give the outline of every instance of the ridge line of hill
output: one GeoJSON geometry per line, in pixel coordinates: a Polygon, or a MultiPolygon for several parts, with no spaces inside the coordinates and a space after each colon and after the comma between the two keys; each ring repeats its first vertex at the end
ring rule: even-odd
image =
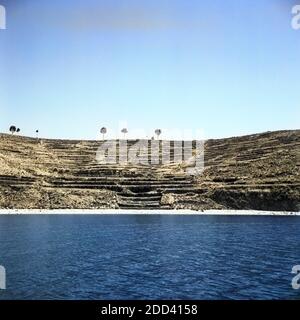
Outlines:
{"type": "MultiPolygon", "coordinates": [[[[196,210],[219,209],[243,209],[281,211],[300,211],[300,130],[281,130],[228,138],[206,140],[204,146],[204,172],[198,176],[189,175],[187,169],[189,165],[173,162],[168,165],[144,166],[137,165],[103,164],[98,163],[95,158],[96,150],[104,141],[94,140],[40,139],[0,133],[0,208],[25,209],[97,209],[105,208],[116,209],[190,209],[196,210]]],[[[175,150],[175,145],[171,143],[171,157],[175,150]]],[[[138,140],[129,140],[130,145],[138,140]]],[[[147,155],[151,156],[150,148],[147,155]]]]}

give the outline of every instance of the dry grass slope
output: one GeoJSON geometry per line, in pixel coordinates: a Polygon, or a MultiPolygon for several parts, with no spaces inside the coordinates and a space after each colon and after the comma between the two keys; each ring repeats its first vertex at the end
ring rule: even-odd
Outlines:
{"type": "MultiPolygon", "coordinates": [[[[196,177],[188,175],[183,166],[173,163],[168,166],[114,165],[98,164],[95,159],[96,150],[102,142],[96,141],[55,140],[45,139],[39,140],[32,138],[0,134],[0,208],[31,208],[58,209],[69,208],[88,209],[111,208],[144,209],[169,209],[180,208],[201,210],[212,209],[244,209],[300,211],[300,179],[299,175],[300,157],[300,130],[270,132],[226,139],[211,140],[205,141],[205,169],[203,174],[196,177]]],[[[171,144],[171,154],[175,151],[171,144]]]]}

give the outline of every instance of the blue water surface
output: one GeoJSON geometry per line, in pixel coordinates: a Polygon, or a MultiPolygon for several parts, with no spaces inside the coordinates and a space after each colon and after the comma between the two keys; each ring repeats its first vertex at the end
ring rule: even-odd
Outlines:
{"type": "Polygon", "coordinates": [[[292,266],[300,264],[300,217],[242,216],[207,216],[201,215],[165,215],[0,215],[0,264],[6,268],[6,290],[0,290],[0,299],[300,299],[300,291],[292,288],[292,266]]]}

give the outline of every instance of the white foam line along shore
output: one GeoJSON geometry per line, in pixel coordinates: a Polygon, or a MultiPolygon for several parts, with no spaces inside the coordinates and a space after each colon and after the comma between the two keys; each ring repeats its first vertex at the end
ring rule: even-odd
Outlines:
{"type": "Polygon", "coordinates": [[[246,210],[208,210],[204,211],[182,210],[133,210],[111,209],[56,209],[52,210],[44,209],[0,209],[0,215],[3,214],[42,214],[47,215],[51,214],[55,215],[62,214],[85,214],[102,215],[125,214],[134,214],[153,215],[157,215],[161,214],[166,215],[239,215],[245,216],[249,215],[266,216],[300,216],[300,212],[288,212],[268,211],[246,210]]]}

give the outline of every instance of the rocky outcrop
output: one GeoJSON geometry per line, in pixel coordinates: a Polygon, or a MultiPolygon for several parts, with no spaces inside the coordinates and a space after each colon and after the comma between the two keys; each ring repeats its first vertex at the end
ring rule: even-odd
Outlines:
{"type": "MultiPolygon", "coordinates": [[[[104,142],[94,141],[86,141],[38,139],[0,134],[0,208],[41,208],[50,209],[67,208],[90,209],[109,208],[144,209],[193,209],[197,210],[216,209],[243,209],[300,211],[300,179],[299,175],[300,157],[300,130],[272,132],[225,139],[209,140],[205,142],[204,164],[205,168],[201,175],[195,176],[189,174],[189,161],[184,165],[173,161],[168,165],[139,165],[101,164],[96,161],[96,150],[104,142]]],[[[175,144],[171,142],[171,156],[175,151],[175,144]]],[[[145,157],[152,156],[150,147],[145,157]]],[[[135,144],[136,140],[128,143],[135,144]]]]}

